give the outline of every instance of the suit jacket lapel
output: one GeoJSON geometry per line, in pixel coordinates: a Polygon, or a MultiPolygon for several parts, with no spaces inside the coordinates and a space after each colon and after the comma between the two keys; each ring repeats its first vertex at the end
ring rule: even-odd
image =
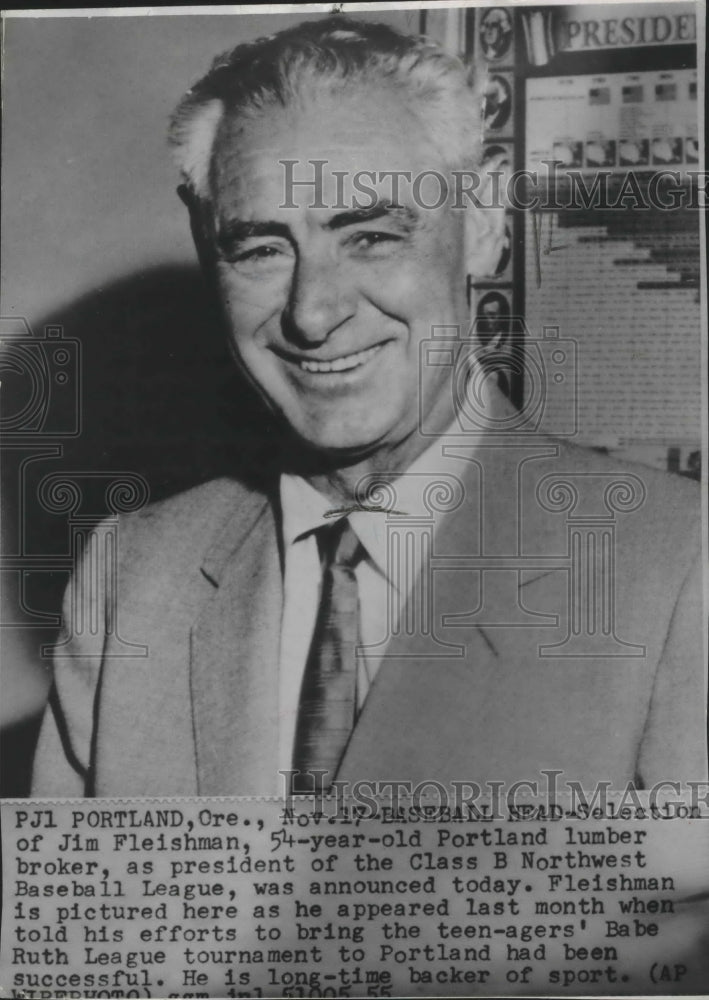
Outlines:
{"type": "Polygon", "coordinates": [[[344,780],[398,778],[413,780],[465,778],[487,749],[476,736],[490,728],[485,722],[493,707],[499,712],[501,668],[530,653],[530,636],[544,643],[556,624],[552,609],[535,606],[533,581],[549,574],[544,566],[523,571],[501,567],[494,557],[520,555],[527,547],[519,529],[537,540],[543,553],[548,526],[538,504],[524,502],[528,487],[523,486],[524,467],[535,456],[552,458],[557,448],[547,440],[528,441],[530,447],[514,448],[500,438],[485,434],[474,452],[452,444],[453,453],[472,455],[464,486],[477,494],[481,511],[478,554],[489,557],[491,570],[445,567],[446,557],[471,552],[471,506],[464,507],[444,519],[435,537],[433,583],[433,629],[445,643],[463,645],[463,654],[432,657],[430,639],[419,634],[399,635],[389,642],[338,774],[344,780]]]}
{"type": "MultiPolygon", "coordinates": [[[[475,725],[476,715],[484,710],[484,704],[473,696],[469,663],[473,659],[481,671],[494,669],[496,649],[478,627],[459,628],[443,624],[443,615],[472,609],[470,571],[442,569],[432,571],[432,636],[416,631],[398,633],[387,646],[338,773],[338,778],[345,781],[403,779],[415,782],[458,773],[463,777],[470,771],[462,761],[468,748],[459,735],[475,725]],[[439,648],[432,639],[443,640],[439,648]]],[[[434,565],[439,553],[452,555],[471,551],[472,528],[469,508],[444,519],[436,535],[434,565]]],[[[464,483],[466,490],[478,488],[478,466],[471,463],[464,483]]]]}
{"type": "Polygon", "coordinates": [[[199,795],[277,794],[278,712],[278,663],[282,597],[282,578],[274,511],[262,497],[247,514],[240,510],[205,560],[203,571],[217,589],[192,630],[191,686],[199,795]]]}

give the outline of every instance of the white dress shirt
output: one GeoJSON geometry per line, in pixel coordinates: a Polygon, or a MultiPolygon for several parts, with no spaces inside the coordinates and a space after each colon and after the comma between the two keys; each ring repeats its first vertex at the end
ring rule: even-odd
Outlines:
{"type": "MultiPolygon", "coordinates": [[[[281,525],[284,559],[284,598],[279,665],[279,766],[283,771],[291,768],[301,686],[319,607],[321,583],[321,566],[315,531],[325,524],[334,524],[337,518],[324,515],[338,506],[299,476],[284,473],[280,479],[281,525]]],[[[356,510],[348,515],[350,523],[367,553],[355,569],[360,601],[360,633],[363,646],[372,648],[365,656],[358,656],[357,691],[358,711],[362,706],[381,661],[381,654],[408,598],[420,568],[420,553],[417,546],[412,546],[408,564],[412,570],[407,579],[395,578],[388,554],[388,529],[392,516],[382,511],[356,510]]],[[[405,515],[421,512],[424,487],[439,473],[461,476],[466,459],[445,457],[443,451],[446,435],[438,438],[416,460],[403,476],[393,481],[396,494],[395,509],[400,512],[402,527],[406,522],[405,515]]],[[[443,517],[438,516],[433,523],[434,534],[443,517]]]]}

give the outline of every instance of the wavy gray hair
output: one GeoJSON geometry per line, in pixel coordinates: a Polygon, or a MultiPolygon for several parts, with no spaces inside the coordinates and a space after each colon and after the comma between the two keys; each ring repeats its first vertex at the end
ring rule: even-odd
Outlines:
{"type": "Polygon", "coordinates": [[[385,83],[400,90],[448,166],[464,170],[479,164],[481,157],[481,109],[480,88],[463,62],[425,38],[405,35],[385,25],[336,16],[301,24],[268,37],[240,45],[218,57],[207,74],[184,95],[170,119],[169,138],[184,183],[197,197],[208,199],[212,150],[225,116],[255,117],[274,105],[288,106],[305,100],[316,91],[342,92],[362,84],[385,83]]]}

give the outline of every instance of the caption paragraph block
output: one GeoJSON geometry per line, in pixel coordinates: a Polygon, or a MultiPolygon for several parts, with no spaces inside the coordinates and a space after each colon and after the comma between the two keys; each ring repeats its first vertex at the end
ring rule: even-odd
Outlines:
{"type": "Polygon", "coordinates": [[[336,816],[304,800],[199,800],[4,802],[1,808],[4,881],[0,989],[8,997],[323,997],[518,994],[681,994],[703,992],[709,979],[709,824],[706,819],[679,819],[667,813],[628,810],[626,818],[584,818],[557,805],[542,819],[491,819],[480,812],[411,805],[365,811],[340,807],[336,816]]]}

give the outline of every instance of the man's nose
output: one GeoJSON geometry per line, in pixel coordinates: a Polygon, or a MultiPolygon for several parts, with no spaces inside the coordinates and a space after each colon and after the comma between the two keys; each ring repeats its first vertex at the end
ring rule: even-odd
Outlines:
{"type": "Polygon", "coordinates": [[[301,258],[296,266],[289,300],[284,316],[284,335],[290,340],[303,345],[312,346],[322,343],[355,312],[355,298],[349,277],[343,264],[329,257],[319,256],[307,259],[301,258]]]}

